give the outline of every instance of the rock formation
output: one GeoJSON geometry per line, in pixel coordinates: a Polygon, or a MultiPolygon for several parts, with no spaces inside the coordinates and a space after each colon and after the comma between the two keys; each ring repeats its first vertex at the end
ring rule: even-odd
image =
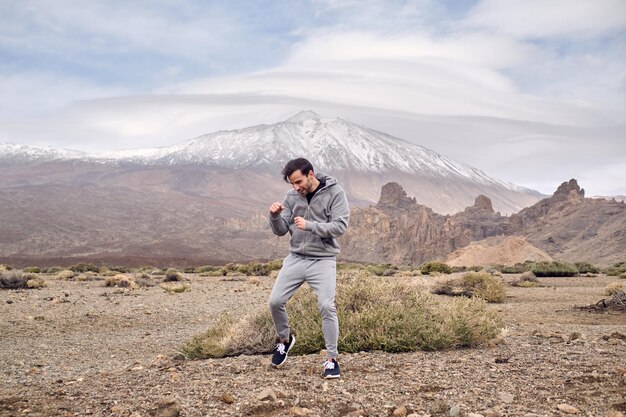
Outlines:
{"type": "Polygon", "coordinates": [[[483,195],[477,197],[474,205],[454,215],[443,216],[409,198],[398,183],[389,183],[382,188],[380,200],[376,206],[353,210],[349,231],[342,239],[342,258],[362,262],[418,264],[426,261],[445,260],[449,254],[474,242],[496,236],[519,236],[554,258],[570,261],[586,261],[604,265],[626,259],[626,204],[602,199],[586,199],[576,180],[573,179],[560,185],[553,195],[509,217],[494,212],[490,199],[483,195]]]}

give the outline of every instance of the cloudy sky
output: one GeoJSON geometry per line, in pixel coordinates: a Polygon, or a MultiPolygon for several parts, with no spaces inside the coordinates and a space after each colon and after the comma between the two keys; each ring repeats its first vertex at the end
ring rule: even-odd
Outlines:
{"type": "Polygon", "coordinates": [[[171,145],[208,132],[280,121],[306,108],[328,117],[341,117],[398,136],[479,168],[497,178],[550,193],[563,181],[576,177],[589,195],[626,194],[626,0],[446,0],[314,0],[232,1],[155,0],[20,1],[0,0],[0,141],[94,151],[171,145]]]}

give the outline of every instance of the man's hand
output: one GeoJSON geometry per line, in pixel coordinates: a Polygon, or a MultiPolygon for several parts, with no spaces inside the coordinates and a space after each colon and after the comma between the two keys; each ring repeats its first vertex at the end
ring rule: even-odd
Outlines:
{"type": "Polygon", "coordinates": [[[276,202],[272,204],[269,209],[270,213],[274,215],[277,214],[281,213],[283,211],[284,207],[281,203],[277,202],[276,202]]]}
{"type": "Polygon", "coordinates": [[[302,217],[295,217],[294,220],[294,222],[297,228],[301,230],[305,230],[306,225],[307,221],[302,217]]]}

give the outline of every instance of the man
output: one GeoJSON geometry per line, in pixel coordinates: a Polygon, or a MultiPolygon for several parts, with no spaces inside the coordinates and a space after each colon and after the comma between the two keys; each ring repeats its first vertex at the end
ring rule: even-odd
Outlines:
{"type": "Polygon", "coordinates": [[[289,232],[291,236],[289,254],[285,259],[270,296],[269,305],[279,341],[272,356],[272,364],[277,367],[284,363],[290,349],[295,345],[295,337],[290,332],[285,304],[303,283],[307,282],[316,293],[322,321],[322,330],[328,355],[323,374],[325,378],[340,378],[340,370],[337,362],[338,322],[334,301],[336,282],[336,256],[340,249],[335,239],[343,234],[347,229],[349,217],[348,203],[344,192],[335,179],[322,173],[315,174],[311,163],[302,157],[288,162],[282,172],[284,180],[292,185],[293,189],[289,191],[282,203],[276,202],[270,206],[270,225],[275,235],[282,236],[289,232]]]}

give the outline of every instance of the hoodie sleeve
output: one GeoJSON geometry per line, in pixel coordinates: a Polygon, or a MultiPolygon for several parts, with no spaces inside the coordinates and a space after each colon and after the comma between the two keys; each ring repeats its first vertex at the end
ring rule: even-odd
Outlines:
{"type": "Polygon", "coordinates": [[[286,196],[283,202],[283,211],[278,214],[271,214],[270,212],[269,219],[270,225],[272,230],[274,234],[278,236],[282,236],[286,234],[289,230],[289,222],[291,218],[291,214],[292,212],[291,207],[288,202],[288,198],[286,196]]]}
{"type": "Polygon", "coordinates": [[[323,238],[335,238],[344,234],[348,226],[349,218],[349,208],[346,196],[343,190],[340,187],[338,192],[334,194],[330,202],[330,221],[325,223],[314,221],[307,221],[305,229],[306,230],[323,238]]]}

